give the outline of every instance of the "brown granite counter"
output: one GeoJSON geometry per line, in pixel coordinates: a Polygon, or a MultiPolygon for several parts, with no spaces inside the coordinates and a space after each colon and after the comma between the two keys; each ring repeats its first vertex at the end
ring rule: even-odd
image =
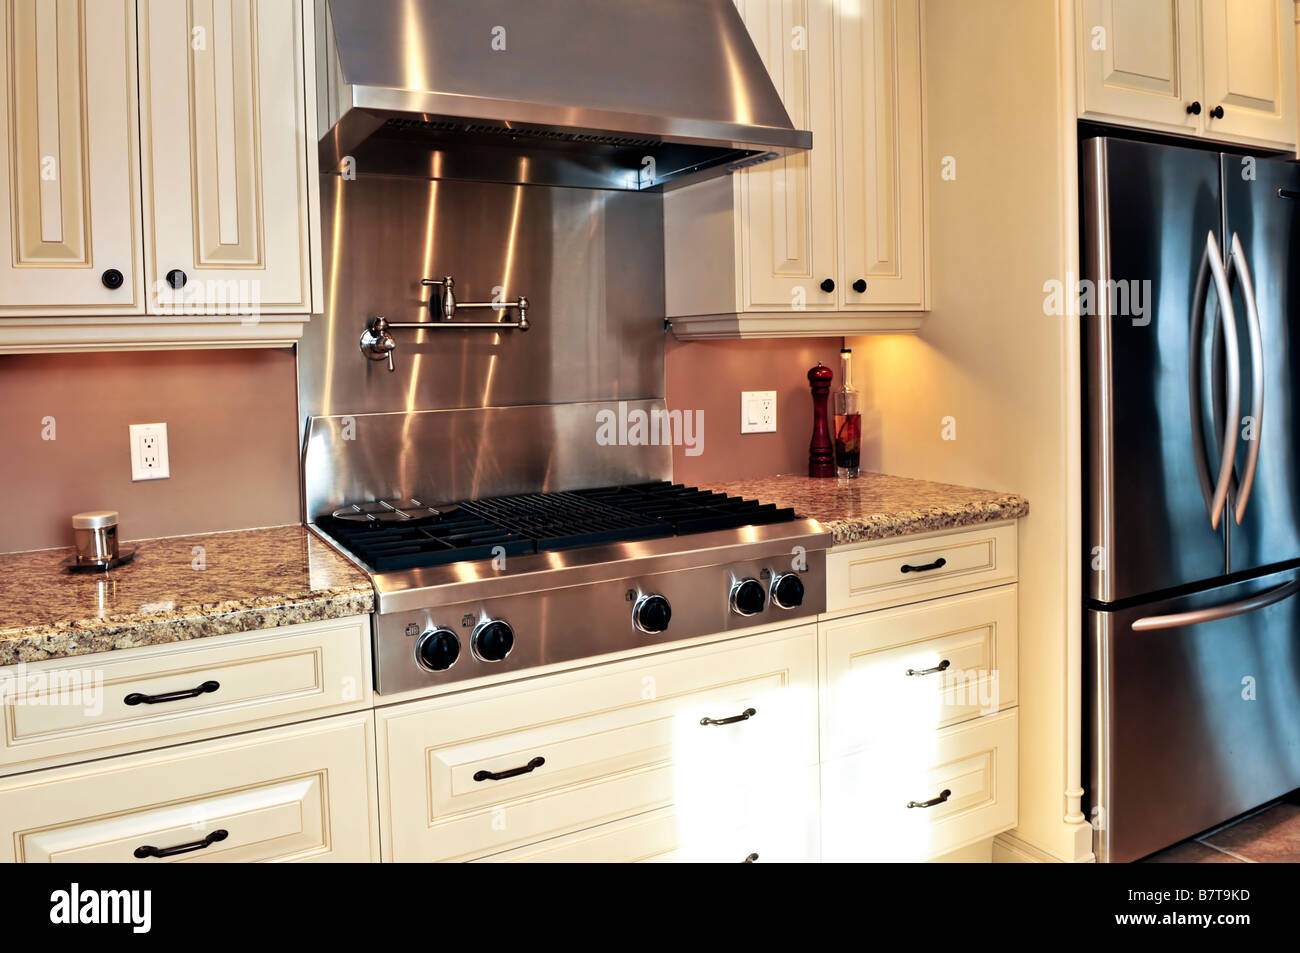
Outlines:
{"type": "Polygon", "coordinates": [[[122,544],[139,546],[134,560],[107,573],[70,574],[59,564],[72,553],[66,549],[0,555],[0,666],[185,640],[298,623],[366,614],[373,610],[373,589],[366,575],[301,525],[139,541],[122,544]]]}
{"type": "Polygon", "coordinates": [[[836,545],[942,530],[1023,517],[1028,513],[1029,503],[1023,496],[874,473],[863,473],[857,480],[845,481],[788,475],[712,484],[707,488],[796,509],[797,514],[818,520],[832,532],[836,545]]]}

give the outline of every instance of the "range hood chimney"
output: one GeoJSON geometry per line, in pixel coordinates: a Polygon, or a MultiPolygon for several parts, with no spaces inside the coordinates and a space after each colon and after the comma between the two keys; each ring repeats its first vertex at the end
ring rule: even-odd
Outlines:
{"type": "Polygon", "coordinates": [[[812,147],[811,133],[794,129],[732,0],[320,0],[317,27],[324,134],[320,143],[322,170],[383,173],[498,182],[660,192],[812,147]]]}

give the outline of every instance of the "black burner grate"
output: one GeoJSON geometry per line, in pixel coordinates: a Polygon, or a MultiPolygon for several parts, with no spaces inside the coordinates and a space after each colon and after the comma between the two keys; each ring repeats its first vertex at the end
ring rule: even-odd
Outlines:
{"type": "Polygon", "coordinates": [[[471,501],[428,509],[417,503],[404,511],[423,515],[380,522],[322,516],[316,524],[377,572],[492,558],[502,552],[510,555],[783,522],[797,519],[794,510],[667,482],[563,492],[528,494],[471,501]]]}

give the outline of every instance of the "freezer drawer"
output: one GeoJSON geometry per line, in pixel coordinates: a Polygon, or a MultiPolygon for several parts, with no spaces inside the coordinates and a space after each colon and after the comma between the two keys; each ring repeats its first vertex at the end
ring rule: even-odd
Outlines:
{"type": "Polygon", "coordinates": [[[1300,786],[1300,596],[1300,574],[1292,571],[1217,588],[1190,596],[1117,611],[1089,611],[1089,805],[1099,861],[1129,862],[1204,830],[1300,786]]]}

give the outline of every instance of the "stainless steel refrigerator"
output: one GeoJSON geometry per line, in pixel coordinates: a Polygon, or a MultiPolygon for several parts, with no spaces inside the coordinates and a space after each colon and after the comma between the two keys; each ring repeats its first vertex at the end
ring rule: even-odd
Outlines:
{"type": "Polygon", "coordinates": [[[1084,483],[1087,712],[1087,800],[1099,861],[1133,861],[1300,787],[1300,480],[1300,290],[1300,167],[1290,161],[1098,137],[1082,142],[1083,262],[1081,291],[1086,425],[1084,483]]]}

